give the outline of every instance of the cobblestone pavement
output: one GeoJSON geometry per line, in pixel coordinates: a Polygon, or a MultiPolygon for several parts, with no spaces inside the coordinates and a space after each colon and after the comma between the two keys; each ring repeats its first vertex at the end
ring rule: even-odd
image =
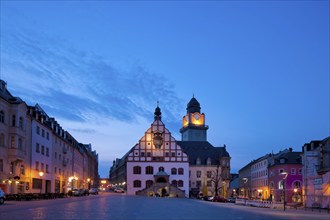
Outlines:
{"type": "Polygon", "coordinates": [[[0,206],[0,220],[23,219],[115,219],[154,220],[158,219],[163,220],[179,219],[186,220],[216,220],[214,219],[225,220],[259,219],[261,220],[286,219],[299,220],[304,219],[330,220],[330,214],[325,212],[315,212],[300,210],[272,210],[268,208],[260,208],[240,206],[235,204],[215,203],[191,199],[165,198],[155,198],[135,196],[129,196],[122,194],[105,193],[96,196],[76,197],[51,200],[27,201],[21,201],[19,202],[9,201],[0,206]]]}

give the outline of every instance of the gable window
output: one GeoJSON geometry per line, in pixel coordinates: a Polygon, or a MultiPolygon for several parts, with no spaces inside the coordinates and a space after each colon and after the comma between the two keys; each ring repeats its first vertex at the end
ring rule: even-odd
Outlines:
{"type": "Polygon", "coordinates": [[[133,169],[133,174],[141,174],[141,167],[139,166],[134,166],[133,169]]]}

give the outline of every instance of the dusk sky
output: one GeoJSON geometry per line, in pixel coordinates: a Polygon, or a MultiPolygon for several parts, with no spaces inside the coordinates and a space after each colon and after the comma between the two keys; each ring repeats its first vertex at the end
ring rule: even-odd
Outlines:
{"type": "Polygon", "coordinates": [[[86,144],[90,143],[99,156],[99,172],[101,177],[107,177],[113,160],[121,157],[136,144],[153,122],[153,114],[158,100],[162,113],[162,120],[177,140],[181,140],[179,130],[182,126],[181,121],[186,112],[186,107],[193,94],[200,103],[208,126],[208,141],[215,146],[226,145],[231,157],[231,172],[235,173],[252,160],[269,153],[291,147],[296,151],[300,151],[303,144],[311,141],[325,139],[330,133],[329,84],[329,1],[144,1],[109,2],[105,1],[1,1],[1,78],[7,82],[7,87],[12,94],[21,98],[29,105],[39,104],[50,117],[55,117],[59,124],[80,142],[86,144]]]}

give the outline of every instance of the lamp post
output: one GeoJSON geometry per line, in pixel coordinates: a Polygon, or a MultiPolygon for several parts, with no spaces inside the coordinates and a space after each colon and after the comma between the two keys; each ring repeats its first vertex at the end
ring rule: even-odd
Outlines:
{"type": "Polygon", "coordinates": [[[90,180],[91,182],[90,178],[87,179],[88,184],[88,188],[90,191],[90,180]]]}
{"type": "Polygon", "coordinates": [[[287,179],[288,173],[286,172],[282,172],[281,175],[285,175],[283,178],[283,208],[285,212],[286,206],[285,208],[286,203],[285,198],[286,198],[285,193],[286,177],[287,179]]]}
{"type": "Polygon", "coordinates": [[[41,180],[40,193],[41,195],[42,191],[42,176],[45,174],[41,171],[40,170],[39,175],[41,180]]]}
{"type": "Polygon", "coordinates": [[[246,183],[248,182],[248,178],[242,178],[244,186],[244,192],[245,206],[246,204],[246,199],[247,201],[246,194],[246,183]]]}

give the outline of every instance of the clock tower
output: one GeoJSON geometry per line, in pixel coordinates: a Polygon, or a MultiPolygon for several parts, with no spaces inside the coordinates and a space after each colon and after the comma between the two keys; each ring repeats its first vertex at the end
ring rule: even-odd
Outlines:
{"type": "Polygon", "coordinates": [[[194,96],[193,97],[189,102],[186,109],[187,111],[186,115],[183,118],[182,122],[183,126],[180,130],[181,136],[182,141],[207,141],[207,131],[208,127],[205,123],[205,117],[204,113],[201,113],[200,110],[201,108],[199,103],[194,96]]]}

